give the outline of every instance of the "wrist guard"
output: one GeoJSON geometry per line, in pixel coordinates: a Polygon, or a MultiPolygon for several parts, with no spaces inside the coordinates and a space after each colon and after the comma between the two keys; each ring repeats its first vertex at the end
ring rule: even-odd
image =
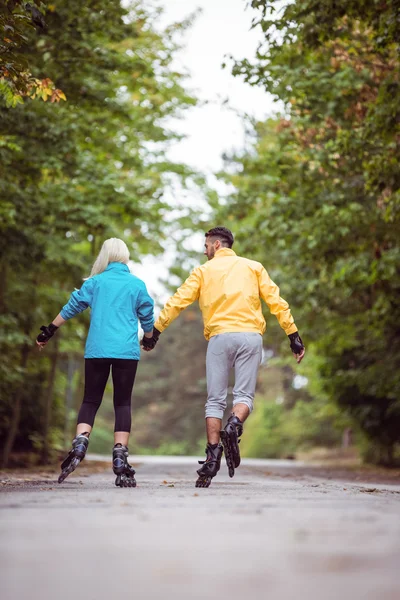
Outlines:
{"type": "Polygon", "coordinates": [[[142,340],[142,347],[147,350],[153,350],[158,341],[160,334],[160,332],[155,328],[153,328],[153,333],[151,338],[144,336],[142,340]]]}
{"type": "Polygon", "coordinates": [[[302,353],[303,349],[304,349],[304,345],[297,331],[295,333],[287,335],[290,341],[290,347],[293,353],[297,355],[302,353]]]}
{"type": "Polygon", "coordinates": [[[42,332],[36,338],[38,342],[43,343],[47,342],[54,334],[57,330],[59,328],[52,323],[51,323],[47,326],[41,326],[40,329],[42,332]]]}

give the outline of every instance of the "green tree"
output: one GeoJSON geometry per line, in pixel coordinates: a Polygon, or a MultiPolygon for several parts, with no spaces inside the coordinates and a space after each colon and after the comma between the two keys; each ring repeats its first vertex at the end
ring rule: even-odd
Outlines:
{"type": "Polygon", "coordinates": [[[176,33],[186,24],[173,26],[159,34],[154,27],[159,12],[145,8],[141,2],[132,2],[127,9],[111,0],[85,4],[76,0],[66,3],[55,0],[43,15],[47,26],[38,37],[33,29],[28,40],[30,69],[40,78],[45,75],[55,81],[65,93],[67,101],[58,105],[28,100],[10,109],[5,101],[0,104],[1,290],[0,297],[3,336],[0,341],[2,353],[0,396],[0,430],[4,438],[3,463],[7,464],[15,440],[25,447],[28,439],[49,440],[51,411],[63,402],[64,392],[57,383],[63,379],[57,365],[57,351],[62,357],[82,346],[87,320],[73,321],[63,329],[58,351],[55,345],[49,353],[38,355],[32,342],[40,325],[54,316],[65,302],[71,289],[79,285],[105,238],[113,236],[123,237],[130,246],[133,259],[139,260],[141,255],[161,250],[160,241],[169,233],[164,221],[170,207],[162,197],[172,173],[184,180],[192,175],[184,166],[168,162],[165,153],[170,143],[178,137],[165,126],[167,118],[194,104],[195,100],[184,91],[182,74],[170,66],[177,48],[176,33]],[[32,410],[32,405],[38,408],[32,421],[24,419],[32,410]]]}
{"type": "Polygon", "coordinates": [[[251,3],[258,12],[254,24],[261,27],[264,36],[254,63],[240,60],[233,65],[233,73],[270,92],[284,107],[281,115],[255,125],[252,150],[230,158],[225,178],[237,188],[219,214],[223,217],[240,220],[239,241],[244,249],[263,262],[280,283],[292,305],[305,340],[322,359],[319,369],[325,392],[352,416],[369,441],[369,459],[387,464],[392,462],[396,444],[400,441],[400,376],[396,365],[400,360],[400,282],[399,217],[400,197],[399,142],[400,116],[399,93],[398,28],[394,27],[399,2],[386,2],[382,10],[375,2],[320,2],[297,0],[274,14],[278,3],[258,0],[251,3]]]}
{"type": "Polygon", "coordinates": [[[6,0],[0,3],[0,93],[7,105],[13,107],[23,102],[23,96],[32,98],[39,97],[45,101],[58,102],[66,99],[65,94],[55,86],[52,80],[47,77],[40,79],[34,76],[30,69],[29,59],[33,33],[35,29],[37,35],[47,28],[43,13],[46,9],[46,5],[38,0],[26,3],[22,0],[6,0]]]}

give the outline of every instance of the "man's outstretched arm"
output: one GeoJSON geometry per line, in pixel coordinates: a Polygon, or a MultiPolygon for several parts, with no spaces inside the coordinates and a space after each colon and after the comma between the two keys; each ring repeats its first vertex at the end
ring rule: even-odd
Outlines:
{"type": "Polygon", "coordinates": [[[300,337],[288,304],[280,295],[279,287],[272,281],[264,267],[259,271],[259,288],[260,296],[266,303],[271,313],[275,315],[281,327],[289,338],[291,349],[298,363],[300,363],[305,353],[305,348],[300,337]]]}
{"type": "Polygon", "coordinates": [[[180,312],[199,298],[201,283],[201,275],[199,269],[195,269],[182,285],[181,285],[173,296],[169,298],[161,312],[155,324],[155,328],[161,333],[179,316],[180,312]]]}
{"type": "Polygon", "coordinates": [[[196,268],[187,279],[178,289],[174,295],[168,300],[161,312],[154,326],[152,339],[148,340],[142,339],[142,345],[144,350],[149,351],[153,349],[157,342],[160,334],[177,318],[180,312],[199,298],[201,276],[196,268]]]}

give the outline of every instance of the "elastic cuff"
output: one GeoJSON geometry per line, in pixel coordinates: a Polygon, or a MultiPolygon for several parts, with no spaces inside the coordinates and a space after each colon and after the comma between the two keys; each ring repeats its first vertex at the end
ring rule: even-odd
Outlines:
{"type": "Polygon", "coordinates": [[[238,404],[243,404],[247,406],[249,410],[250,414],[253,410],[254,404],[253,400],[248,400],[250,399],[242,397],[233,400],[233,406],[235,406],[238,404]]]}
{"type": "Polygon", "coordinates": [[[289,336],[291,334],[298,332],[298,330],[295,324],[293,324],[284,332],[289,336]]]}
{"type": "Polygon", "coordinates": [[[213,409],[206,409],[205,416],[205,418],[216,418],[222,420],[223,418],[224,412],[223,410],[213,409]]]}

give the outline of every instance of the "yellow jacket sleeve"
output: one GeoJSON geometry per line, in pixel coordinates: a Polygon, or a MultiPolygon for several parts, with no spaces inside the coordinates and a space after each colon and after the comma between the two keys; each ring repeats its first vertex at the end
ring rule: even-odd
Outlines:
{"type": "Polygon", "coordinates": [[[278,286],[272,281],[264,267],[262,267],[261,271],[258,272],[259,282],[259,290],[260,296],[266,303],[271,313],[276,316],[280,326],[285,332],[288,335],[296,332],[297,330],[295,323],[288,304],[284,299],[280,297],[280,291],[278,286]]]}
{"type": "Polygon", "coordinates": [[[155,324],[155,328],[162,332],[178,317],[181,311],[198,299],[200,294],[201,276],[199,270],[195,269],[182,285],[178,289],[175,294],[171,297],[169,299],[162,310],[155,324]]]}

